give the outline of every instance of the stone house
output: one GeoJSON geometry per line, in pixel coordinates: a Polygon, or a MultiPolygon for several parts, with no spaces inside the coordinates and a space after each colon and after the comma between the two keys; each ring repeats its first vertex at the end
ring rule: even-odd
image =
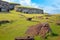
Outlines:
{"type": "Polygon", "coordinates": [[[0,12],[9,12],[9,3],[4,1],[2,1],[0,0],[0,12]]]}
{"type": "Polygon", "coordinates": [[[15,7],[16,6],[21,4],[15,3],[8,3],[10,4],[9,8],[10,6],[10,10],[13,10],[15,7]]]}
{"type": "Polygon", "coordinates": [[[40,13],[43,14],[43,10],[42,9],[34,8],[22,7],[17,7],[14,9],[18,12],[21,12],[31,14],[33,13],[40,14],[40,13]]]}

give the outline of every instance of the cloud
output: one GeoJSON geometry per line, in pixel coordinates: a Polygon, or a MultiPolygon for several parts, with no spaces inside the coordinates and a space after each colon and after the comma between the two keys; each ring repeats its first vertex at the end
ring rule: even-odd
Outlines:
{"type": "Polygon", "coordinates": [[[9,0],[2,0],[5,1],[11,2],[9,1],[11,0],[7,1],[9,0]]]}
{"type": "Polygon", "coordinates": [[[20,0],[20,4],[24,5],[25,6],[29,6],[37,8],[39,8],[39,5],[35,4],[37,3],[32,3],[32,0],[20,0]]]}
{"type": "Polygon", "coordinates": [[[3,1],[14,2],[19,3],[24,6],[29,6],[37,8],[39,8],[39,5],[35,4],[37,3],[32,3],[32,0],[17,0],[19,1],[15,0],[5,0],[3,1]]]}
{"type": "MultiPolygon", "coordinates": [[[[44,3],[40,4],[39,4],[35,2],[33,4],[32,0],[17,0],[19,1],[15,0],[6,0],[4,1],[13,2],[20,3],[21,5],[34,7],[36,8],[40,8],[44,10],[44,12],[53,13],[60,13],[60,0],[45,0],[45,5],[44,3]]],[[[40,1],[41,1],[42,0],[40,0],[40,1]]]]}
{"type": "Polygon", "coordinates": [[[18,1],[16,0],[4,0],[2,1],[12,2],[19,3],[19,0],[18,1]]]}
{"type": "Polygon", "coordinates": [[[25,5],[31,5],[31,0],[20,0],[20,4],[25,5]]]}
{"type": "MultiPolygon", "coordinates": [[[[51,2],[50,1],[48,5],[43,5],[45,4],[41,5],[40,5],[44,10],[46,12],[51,13],[49,14],[56,13],[60,13],[60,0],[50,0],[51,2]]],[[[47,0],[47,1],[48,1],[49,0],[47,0]]]]}

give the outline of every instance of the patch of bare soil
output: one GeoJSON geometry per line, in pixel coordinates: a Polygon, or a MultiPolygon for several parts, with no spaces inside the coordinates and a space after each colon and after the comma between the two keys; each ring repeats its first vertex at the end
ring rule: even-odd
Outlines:
{"type": "Polygon", "coordinates": [[[58,25],[60,25],[60,20],[55,23],[58,25]]]}
{"type": "Polygon", "coordinates": [[[34,36],[39,35],[44,38],[48,32],[52,32],[51,31],[50,27],[48,23],[40,23],[29,27],[27,31],[26,32],[27,35],[30,36],[34,36]]]}

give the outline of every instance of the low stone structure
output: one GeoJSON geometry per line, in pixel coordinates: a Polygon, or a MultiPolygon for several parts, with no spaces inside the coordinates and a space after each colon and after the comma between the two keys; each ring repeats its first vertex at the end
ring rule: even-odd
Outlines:
{"type": "Polygon", "coordinates": [[[3,24],[10,23],[10,21],[8,20],[0,20],[0,27],[2,23],[3,24]]]}
{"type": "Polygon", "coordinates": [[[9,3],[10,5],[9,4],[10,10],[14,10],[15,8],[15,6],[21,5],[17,3],[9,3]]]}
{"type": "Polygon", "coordinates": [[[21,5],[16,3],[11,3],[4,1],[0,0],[0,12],[9,12],[9,10],[12,10],[16,7],[14,6],[21,5]]]}
{"type": "Polygon", "coordinates": [[[35,13],[38,14],[43,14],[43,10],[42,9],[34,8],[22,7],[18,7],[20,6],[16,7],[15,9],[17,12],[21,12],[29,14],[35,13]]]}
{"type": "Polygon", "coordinates": [[[0,12],[9,12],[9,3],[5,1],[0,0],[0,12]]]}

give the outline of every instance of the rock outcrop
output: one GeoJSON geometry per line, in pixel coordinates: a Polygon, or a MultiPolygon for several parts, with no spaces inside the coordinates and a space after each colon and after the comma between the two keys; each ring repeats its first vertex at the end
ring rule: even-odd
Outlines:
{"type": "Polygon", "coordinates": [[[41,23],[34,25],[29,27],[29,28],[26,32],[27,35],[30,36],[34,36],[39,35],[44,38],[45,38],[47,33],[52,32],[48,23],[41,23]]]}

